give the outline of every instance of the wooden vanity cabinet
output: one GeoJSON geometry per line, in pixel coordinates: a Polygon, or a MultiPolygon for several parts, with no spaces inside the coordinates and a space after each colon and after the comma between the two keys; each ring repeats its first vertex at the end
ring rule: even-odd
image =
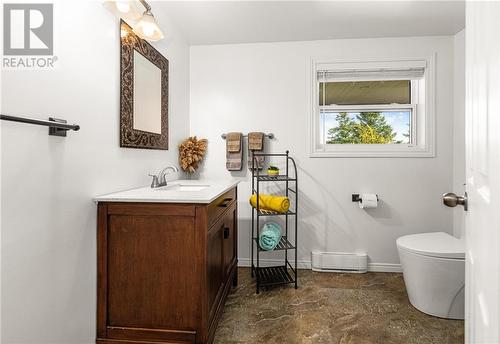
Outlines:
{"type": "Polygon", "coordinates": [[[122,344],[211,343],[227,296],[232,284],[237,284],[237,194],[235,186],[210,204],[138,203],[114,202],[98,202],[97,250],[97,344],[122,344]]]}

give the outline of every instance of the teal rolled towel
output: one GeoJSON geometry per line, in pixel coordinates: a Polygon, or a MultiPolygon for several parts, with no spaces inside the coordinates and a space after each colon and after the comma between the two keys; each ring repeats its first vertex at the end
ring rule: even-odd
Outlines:
{"type": "Polygon", "coordinates": [[[278,244],[282,236],[281,227],[279,224],[270,222],[271,223],[267,223],[262,227],[259,238],[259,244],[262,249],[268,251],[274,250],[278,244]]]}

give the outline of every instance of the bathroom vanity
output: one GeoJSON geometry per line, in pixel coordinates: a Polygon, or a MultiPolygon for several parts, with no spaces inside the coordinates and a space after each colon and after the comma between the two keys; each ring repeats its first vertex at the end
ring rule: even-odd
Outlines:
{"type": "Polygon", "coordinates": [[[189,181],[176,181],[163,188],[153,189],[148,187],[100,196],[94,199],[98,205],[97,244],[97,343],[105,344],[133,343],[138,344],[195,343],[211,343],[231,285],[237,285],[237,182],[189,181]]]}

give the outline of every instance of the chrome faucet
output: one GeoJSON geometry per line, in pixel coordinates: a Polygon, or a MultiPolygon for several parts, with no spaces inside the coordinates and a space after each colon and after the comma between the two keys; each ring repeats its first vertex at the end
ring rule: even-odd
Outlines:
{"type": "Polygon", "coordinates": [[[151,188],[157,188],[165,186],[167,186],[166,175],[167,170],[172,170],[173,172],[177,172],[180,170],[175,166],[171,165],[166,167],[159,172],[158,175],[150,174],[148,175],[152,177],[153,177],[152,183],[151,184],[151,188]]]}

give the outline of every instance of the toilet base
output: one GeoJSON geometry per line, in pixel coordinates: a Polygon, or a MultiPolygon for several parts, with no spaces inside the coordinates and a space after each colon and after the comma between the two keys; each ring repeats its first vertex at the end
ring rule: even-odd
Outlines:
{"type": "Polygon", "coordinates": [[[464,313],[465,297],[464,293],[465,277],[465,259],[451,259],[432,257],[413,253],[398,247],[406,288],[410,302],[415,308],[424,313],[441,318],[454,319],[464,319],[464,313]]]}

